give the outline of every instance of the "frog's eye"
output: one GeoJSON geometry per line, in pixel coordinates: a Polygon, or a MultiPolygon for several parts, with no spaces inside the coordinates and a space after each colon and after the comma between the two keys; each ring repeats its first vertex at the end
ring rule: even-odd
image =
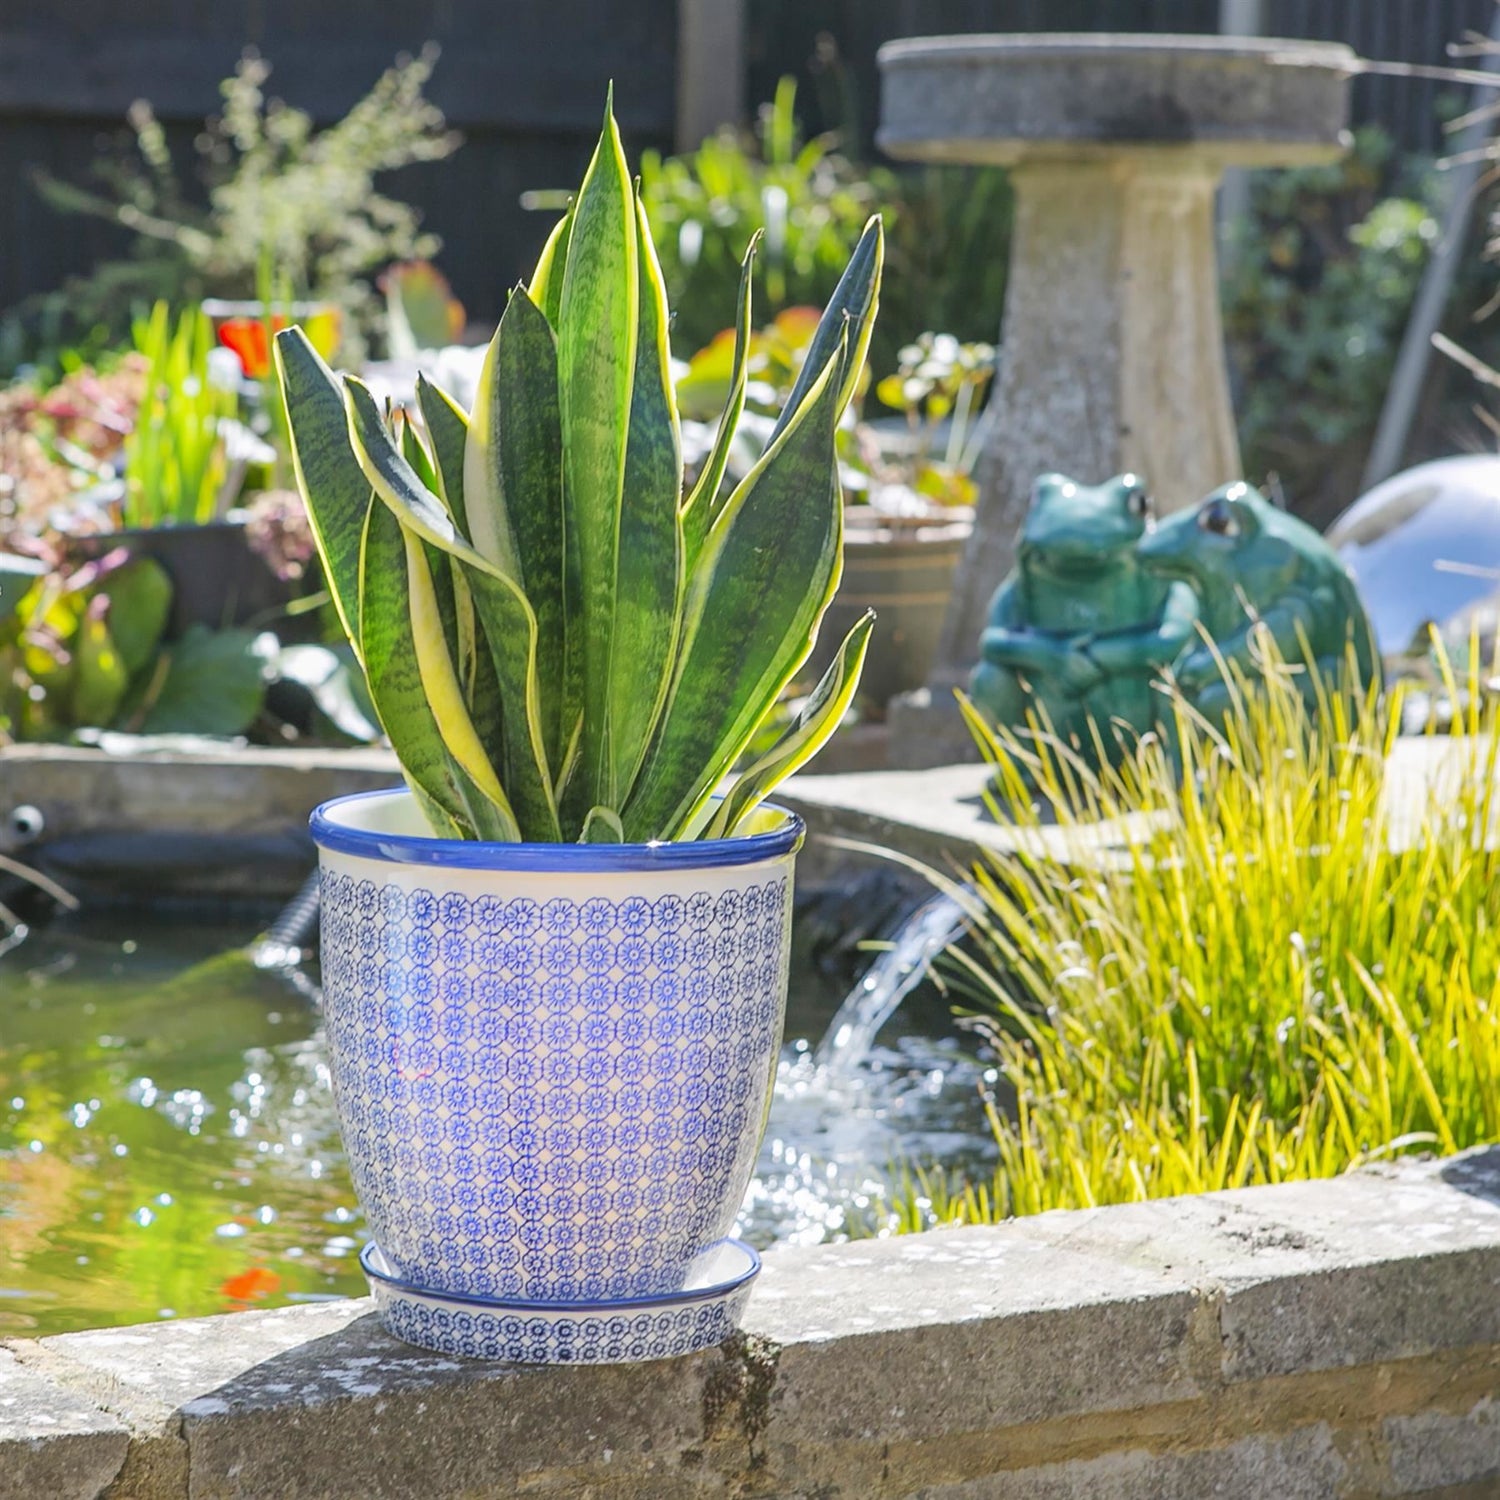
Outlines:
{"type": "Polygon", "coordinates": [[[1224,499],[1220,498],[1212,501],[1199,512],[1198,523],[1200,529],[1208,533],[1232,539],[1241,535],[1241,526],[1233,506],[1224,499]]]}
{"type": "Polygon", "coordinates": [[[1142,485],[1133,485],[1126,491],[1125,503],[1128,514],[1137,519],[1145,519],[1150,516],[1152,508],[1150,495],[1142,485]]]}

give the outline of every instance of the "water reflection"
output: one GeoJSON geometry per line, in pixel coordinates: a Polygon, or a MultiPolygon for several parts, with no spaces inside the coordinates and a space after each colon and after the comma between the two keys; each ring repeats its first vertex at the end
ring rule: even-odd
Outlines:
{"type": "MultiPolygon", "coordinates": [[[[316,1013],[282,982],[241,955],[249,932],[163,926],[121,928],[69,922],[0,957],[0,1334],[38,1334],[365,1292],[356,1254],[364,1233],[341,1153],[316,1013]]],[[[988,1143],[979,1093],[985,1074],[969,1043],[913,1029],[842,1075],[814,1067],[808,1042],[822,1034],[830,1008],[794,978],[789,1037],[759,1170],[742,1219],[743,1232],[762,1247],[774,1241],[814,1242],[841,1231],[846,1209],[862,1210],[893,1164],[983,1161],[988,1143]]]]}

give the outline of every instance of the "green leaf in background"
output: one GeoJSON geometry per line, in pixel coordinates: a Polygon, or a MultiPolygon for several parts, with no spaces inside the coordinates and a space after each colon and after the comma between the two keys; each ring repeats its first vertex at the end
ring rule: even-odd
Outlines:
{"type": "Polygon", "coordinates": [[[380,740],[382,731],[362,673],[350,645],[295,644],[281,647],[267,663],[272,676],[280,682],[293,683],[306,691],[320,716],[338,733],[358,743],[370,744],[380,740]]]}
{"type": "Polygon", "coordinates": [[[386,297],[389,352],[392,360],[415,360],[422,351],[439,349],[457,342],[462,335],[465,323],[464,308],[453,295],[448,279],[428,260],[413,260],[392,265],[382,276],[381,285],[386,297]]]}
{"type": "Polygon", "coordinates": [[[74,662],[70,710],[74,724],[102,727],[111,723],[120,709],[130,682],[130,675],[107,624],[109,597],[100,593],[91,600],[85,610],[71,648],[74,662]]]}
{"type": "Polygon", "coordinates": [[[294,467],[328,586],[345,633],[358,651],[361,638],[359,611],[360,556],[366,517],[372,503],[371,488],[351,447],[342,387],[299,327],[280,332],[275,339],[275,357],[288,414],[294,467]]]}
{"type": "Polygon", "coordinates": [[[787,729],[772,747],[743,771],[705,829],[705,838],[721,838],[735,835],[764,798],[811,759],[835,732],[854,699],[875,620],[874,611],[867,611],[850,630],[831,665],[787,729]]]}
{"type": "Polygon", "coordinates": [[[213,631],[196,624],[164,652],[168,663],[162,685],[149,707],[140,728],[144,734],[196,734],[230,737],[245,732],[260,711],[264,700],[263,665],[255,647],[255,632],[237,629],[213,631]]]}
{"type": "Polygon", "coordinates": [[[124,445],[124,525],[135,526],[206,524],[231,497],[225,490],[231,476],[225,448],[225,428],[237,411],[237,397],[209,378],[209,355],[217,342],[209,318],[197,307],[184,311],[174,330],[167,301],[156,302],[149,317],[135,324],[135,345],[146,364],[144,393],[138,414],[124,445]]]}
{"type": "Polygon", "coordinates": [[[154,657],[169,617],[173,594],[171,579],[161,565],[151,558],[137,558],[110,573],[104,586],[109,602],[107,624],[127,673],[133,675],[148,666],[154,657]]]}
{"type": "Polygon", "coordinates": [[[689,824],[739,757],[758,726],[809,654],[822,613],[837,587],[842,565],[843,508],[833,448],[839,395],[835,380],[842,354],[836,349],[788,426],[732,494],[709,533],[688,588],[678,670],[657,735],[623,816],[627,839],[648,839],[660,828],[680,829],[689,824]]]}

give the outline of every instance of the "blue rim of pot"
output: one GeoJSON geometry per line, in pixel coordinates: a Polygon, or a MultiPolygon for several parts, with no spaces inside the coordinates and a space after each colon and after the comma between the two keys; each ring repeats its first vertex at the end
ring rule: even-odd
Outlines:
{"type": "Polygon", "coordinates": [[[403,865],[429,865],[471,870],[614,873],[728,867],[753,864],[794,854],[804,842],[806,827],[800,816],[774,803],[764,803],[761,810],[779,814],[783,821],[770,831],[722,839],[617,844],[515,843],[472,841],[359,829],[337,820],[337,810],[372,801],[412,797],[405,787],[348,794],[314,808],[309,821],[313,841],[321,848],[344,855],[403,865]]]}
{"type": "Polygon", "coordinates": [[[573,1315],[599,1313],[613,1314],[720,1298],[735,1291],[757,1276],[763,1266],[758,1252],[744,1241],[732,1238],[724,1241],[747,1258],[748,1264],[738,1275],[700,1287],[658,1294],[590,1302],[548,1302],[485,1298],[467,1294],[426,1288],[374,1267],[370,1261],[379,1248],[374,1241],[367,1242],[358,1255],[361,1268],[370,1279],[397,1292],[431,1301],[459,1304],[483,1309],[529,1314],[573,1315]]]}

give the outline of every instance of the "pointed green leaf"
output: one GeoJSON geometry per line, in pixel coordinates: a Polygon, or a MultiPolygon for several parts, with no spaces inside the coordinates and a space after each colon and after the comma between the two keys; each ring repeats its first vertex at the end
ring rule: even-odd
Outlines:
{"type": "MultiPolygon", "coordinates": [[[[503,811],[493,808],[494,827],[486,827],[485,801],[454,760],[439,729],[420,669],[409,602],[406,536],[396,514],[384,505],[371,506],[364,533],[363,556],[364,595],[362,652],[374,708],[410,783],[462,837],[519,837],[507,828],[503,811]]],[[[430,818],[439,834],[451,831],[430,818]]]]}
{"type": "Polygon", "coordinates": [[[524,587],[516,540],[501,492],[498,475],[500,442],[496,422],[498,396],[496,370],[499,351],[499,329],[486,350],[476,385],[474,403],[471,409],[464,451],[463,484],[469,538],[475,550],[501,572],[524,587]]]}
{"type": "Polygon", "coordinates": [[[504,742],[502,783],[526,840],[556,841],[560,835],[548,764],[540,732],[540,703],[536,664],[536,618],[522,590],[458,536],[439,500],[425,489],[398,451],[366,386],[352,378],[345,378],[345,393],[351,442],[378,498],[396,514],[402,525],[461,563],[498,681],[504,742]]]}
{"type": "Polygon", "coordinates": [[[622,813],[629,840],[677,837],[743,752],[753,733],[809,653],[821,615],[836,588],[842,565],[842,507],[834,451],[840,351],[836,349],[789,425],[732,494],[710,532],[688,588],[677,671],[661,724],[636,786],[622,813]]]}
{"type": "Polygon", "coordinates": [[[469,537],[464,495],[464,458],[469,419],[450,396],[419,373],[416,384],[418,403],[431,445],[441,497],[460,535],[469,537]]]}
{"type": "Polygon", "coordinates": [[[398,410],[391,417],[401,454],[413,471],[422,486],[447,508],[442,500],[441,489],[435,466],[416,428],[403,411],[398,410]]]}
{"type": "Polygon", "coordinates": [[[288,418],[294,468],[329,589],[341,622],[357,653],[360,649],[359,592],[361,542],[371,501],[371,487],[351,447],[342,389],[300,328],[293,327],[276,335],[275,358],[288,418]]]}
{"type": "Polygon", "coordinates": [[[708,838],[728,837],[740,830],[744,821],[779,784],[807,764],[838,728],[856,693],[875,618],[874,611],[867,611],[849,632],[832,663],[789,727],[768,751],[744,770],[703,834],[708,838]]]}
{"type": "Polygon", "coordinates": [[[752,237],[743,259],[737,310],[735,344],[728,394],[709,457],[683,508],[685,563],[690,572],[707,531],[719,509],[719,494],[745,400],[749,348],[752,329],[753,263],[762,232],[758,229],[752,237]]]}
{"type": "Polygon", "coordinates": [[[617,650],[627,660],[636,645],[635,605],[621,597],[619,567],[626,529],[624,484],[640,315],[638,236],[633,192],[614,119],[607,111],[605,126],[573,210],[560,303],[558,362],[565,483],[578,534],[584,645],[584,736],[581,761],[568,790],[569,807],[617,806],[616,756],[610,719],[617,650]]]}
{"type": "Polygon", "coordinates": [[[552,328],[556,330],[560,325],[563,278],[573,220],[572,206],[553,228],[545,244],[528,288],[530,298],[543,312],[552,328]]]}
{"type": "MultiPolygon", "coordinates": [[[[429,558],[429,546],[413,533],[403,529],[408,607],[413,648],[426,701],[449,755],[468,780],[459,779],[460,792],[467,792],[469,783],[512,825],[516,824],[513,812],[468,709],[447,636],[452,627],[445,620],[429,558]]],[[[439,568],[435,576],[446,581],[446,568],[439,568]]],[[[519,826],[507,836],[519,839],[519,826]]],[[[448,597],[451,610],[451,588],[448,597]]]]}
{"type": "Polygon", "coordinates": [[[792,391],[773,429],[772,440],[788,426],[829,357],[842,348],[837,412],[840,416],[852,397],[864,363],[878,306],[884,252],[883,225],[878,215],[871,217],[824,311],[792,391]]]}
{"type": "Polygon", "coordinates": [[[610,643],[608,718],[612,797],[607,805],[618,807],[626,797],[643,760],[670,683],[678,632],[683,582],[683,550],[680,512],[682,468],[680,431],[670,372],[669,317],[665,285],[642,206],[637,203],[640,326],[636,343],[637,361],[630,414],[617,564],[615,627],[610,643]]]}
{"type": "Polygon", "coordinates": [[[543,739],[550,766],[561,766],[567,736],[580,713],[583,696],[583,621],[579,601],[578,538],[567,513],[563,481],[561,423],[558,399],[556,342],[547,321],[523,288],[517,288],[510,298],[486,362],[492,368],[482,424],[477,406],[475,429],[484,432],[483,504],[500,517],[521,561],[518,579],[537,617],[543,739]]]}

